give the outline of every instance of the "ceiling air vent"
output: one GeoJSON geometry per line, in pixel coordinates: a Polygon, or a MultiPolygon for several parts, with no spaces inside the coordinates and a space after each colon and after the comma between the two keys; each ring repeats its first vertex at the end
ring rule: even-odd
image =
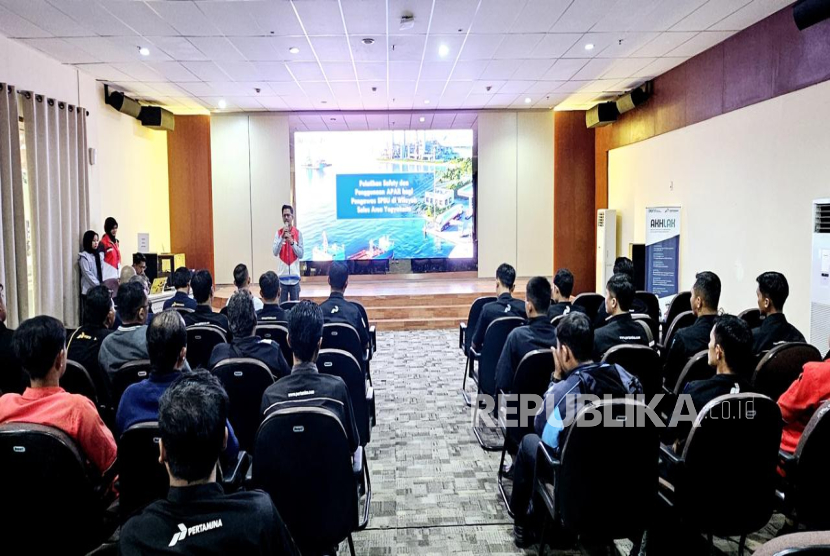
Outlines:
{"type": "Polygon", "coordinates": [[[830,204],[815,204],[814,227],[814,232],[823,234],[830,233],[830,204]]]}

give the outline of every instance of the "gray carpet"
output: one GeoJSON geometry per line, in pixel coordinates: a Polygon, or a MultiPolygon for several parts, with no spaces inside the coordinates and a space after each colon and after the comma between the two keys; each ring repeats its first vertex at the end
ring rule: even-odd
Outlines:
{"type": "MultiPolygon", "coordinates": [[[[362,555],[526,554],[514,546],[512,540],[512,520],[504,509],[497,491],[496,474],[500,453],[487,453],[479,447],[471,431],[471,414],[460,395],[464,359],[458,347],[458,330],[427,330],[402,332],[379,332],[378,349],[371,366],[377,404],[377,424],[367,451],[373,490],[373,498],[369,528],[354,535],[356,553],[362,555]]],[[[750,548],[756,548],[782,525],[779,515],[766,529],[750,539],[750,548]]],[[[723,539],[716,542],[723,553],[737,553],[736,539],[723,539]]],[[[548,554],[567,555],[581,552],[548,550],[548,554]]],[[[617,544],[619,553],[627,553],[626,542],[617,544]]],[[[348,546],[344,543],[339,554],[348,554],[348,546]]]]}

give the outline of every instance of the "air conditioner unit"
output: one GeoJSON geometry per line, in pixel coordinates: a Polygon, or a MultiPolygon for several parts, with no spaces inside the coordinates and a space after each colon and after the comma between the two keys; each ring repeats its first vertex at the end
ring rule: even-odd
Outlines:
{"type": "Polygon", "coordinates": [[[596,264],[596,291],[604,295],[605,291],[605,285],[612,275],[614,263],[616,256],[616,210],[612,209],[600,209],[597,213],[597,224],[596,235],[597,241],[596,264]]]}
{"type": "Polygon", "coordinates": [[[810,296],[811,304],[810,329],[810,342],[823,353],[826,351],[830,334],[830,199],[818,199],[813,201],[813,223],[810,296]]]}

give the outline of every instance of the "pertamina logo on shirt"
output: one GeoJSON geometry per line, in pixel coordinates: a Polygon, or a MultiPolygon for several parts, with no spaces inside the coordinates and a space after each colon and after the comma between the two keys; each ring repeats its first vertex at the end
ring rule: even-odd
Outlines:
{"type": "Polygon", "coordinates": [[[171,547],[175,546],[179,542],[184,540],[189,536],[191,536],[222,527],[223,525],[221,519],[218,519],[210,521],[187,528],[183,523],[178,523],[179,532],[175,533],[168,546],[171,547]]]}

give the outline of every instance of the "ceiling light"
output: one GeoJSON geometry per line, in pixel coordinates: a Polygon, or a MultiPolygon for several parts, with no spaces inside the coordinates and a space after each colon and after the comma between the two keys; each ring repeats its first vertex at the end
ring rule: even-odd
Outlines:
{"type": "Polygon", "coordinates": [[[143,56],[149,56],[150,54],[150,50],[146,47],[139,47],[139,53],[143,56]]]}
{"type": "Polygon", "coordinates": [[[411,13],[407,13],[401,16],[399,30],[403,31],[413,29],[415,24],[414,17],[411,13]]]}
{"type": "Polygon", "coordinates": [[[327,101],[325,100],[321,100],[320,103],[323,104],[327,104],[327,101]]]}
{"type": "Polygon", "coordinates": [[[530,97],[526,97],[524,100],[525,103],[527,104],[531,103],[531,99],[530,97]]]}
{"type": "Polygon", "coordinates": [[[419,120],[421,123],[425,122],[425,117],[420,117],[419,120]]]}
{"type": "Polygon", "coordinates": [[[219,109],[225,109],[227,105],[225,99],[221,99],[218,101],[218,105],[219,109]]]}
{"type": "Polygon", "coordinates": [[[363,38],[361,42],[365,45],[372,45],[375,43],[375,39],[373,38],[363,38]]]}
{"type": "Polygon", "coordinates": [[[430,100],[429,99],[425,99],[424,102],[424,104],[430,104],[430,100]]]}
{"type": "Polygon", "coordinates": [[[446,57],[449,53],[449,47],[443,44],[441,45],[440,45],[438,50],[439,56],[444,57],[446,57]]]}
{"type": "Polygon", "coordinates": [[[291,47],[290,46],[289,51],[291,54],[298,54],[300,50],[299,49],[298,47],[291,47]]]}
{"type": "Polygon", "coordinates": [[[592,43],[588,43],[584,46],[585,50],[590,51],[594,49],[594,44],[592,43]]]}

